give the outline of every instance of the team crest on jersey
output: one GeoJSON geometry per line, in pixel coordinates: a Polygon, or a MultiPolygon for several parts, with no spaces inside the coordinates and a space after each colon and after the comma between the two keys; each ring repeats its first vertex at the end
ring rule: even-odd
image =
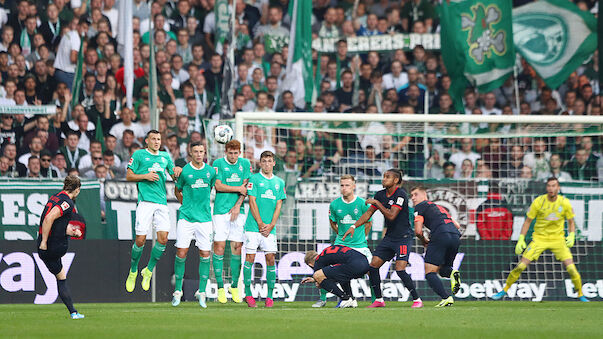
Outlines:
{"type": "Polygon", "coordinates": [[[404,202],[405,199],[401,197],[398,197],[396,203],[397,205],[402,206],[404,202]]]}
{"type": "Polygon", "coordinates": [[[355,213],[353,214],[358,214],[359,212],[359,211],[356,207],[353,212],[355,213]]]}
{"type": "Polygon", "coordinates": [[[239,165],[239,171],[241,171],[242,173],[243,169],[242,165],[239,165]]]}
{"type": "Polygon", "coordinates": [[[208,172],[206,173],[208,180],[210,177],[210,173],[208,172]]]}
{"type": "Polygon", "coordinates": [[[188,175],[189,178],[193,178],[193,175],[191,174],[188,175]]]}
{"type": "Polygon", "coordinates": [[[145,161],[149,161],[151,159],[147,157],[146,156],[145,161]]]}
{"type": "Polygon", "coordinates": [[[562,206],[559,206],[558,211],[558,213],[561,213],[562,211],[562,206]]]}
{"type": "Polygon", "coordinates": [[[260,183],[260,187],[263,187],[264,185],[264,183],[260,183]]]}
{"type": "Polygon", "coordinates": [[[65,203],[64,201],[61,205],[61,209],[64,211],[65,211],[70,207],[69,203],[65,201],[65,203]]]}
{"type": "Polygon", "coordinates": [[[280,184],[275,184],[275,189],[278,190],[280,186],[278,185],[280,184]]]}
{"type": "Polygon", "coordinates": [[[388,204],[391,206],[392,206],[394,202],[392,201],[394,200],[389,200],[388,204]]]}
{"type": "Polygon", "coordinates": [[[342,210],[337,210],[337,213],[342,213],[342,210]]]}
{"type": "Polygon", "coordinates": [[[231,171],[230,170],[230,168],[226,167],[225,170],[227,172],[231,171]]]}

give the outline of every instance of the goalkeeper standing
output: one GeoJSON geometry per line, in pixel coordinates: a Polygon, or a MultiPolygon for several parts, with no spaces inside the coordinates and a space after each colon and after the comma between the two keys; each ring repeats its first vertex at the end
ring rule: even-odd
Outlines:
{"type": "Polygon", "coordinates": [[[560,185],[557,178],[552,177],[547,180],[546,188],[547,193],[536,198],[531,205],[521,231],[515,250],[517,256],[523,252],[523,256],[519,263],[510,273],[502,291],[491,297],[495,300],[503,299],[511,285],[517,281],[522,273],[532,261],[537,260],[542,252],[548,249],[552,251],[557,259],[563,262],[577,292],[580,301],[589,302],[587,298],[583,296],[581,277],[575,265],[569,248],[573,247],[575,240],[575,223],[573,210],[568,198],[559,195],[560,185]],[[526,246],[525,237],[534,218],[536,221],[531,243],[526,246]],[[565,237],[564,228],[565,220],[567,220],[569,234],[565,237]]]}

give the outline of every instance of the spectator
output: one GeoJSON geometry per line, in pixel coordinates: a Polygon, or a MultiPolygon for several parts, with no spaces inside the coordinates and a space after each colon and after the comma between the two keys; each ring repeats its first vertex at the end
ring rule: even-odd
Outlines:
{"type": "Polygon", "coordinates": [[[57,152],[52,158],[52,166],[57,172],[59,176],[59,178],[63,178],[67,176],[67,165],[65,157],[63,153],[57,152]]]}
{"type": "Polygon", "coordinates": [[[596,167],[597,163],[588,160],[589,155],[587,149],[581,148],[576,151],[574,158],[568,162],[568,163],[563,169],[570,174],[573,180],[598,180],[598,171],[596,167]]]}
{"type": "Polygon", "coordinates": [[[474,163],[469,159],[464,159],[461,163],[460,169],[459,173],[456,174],[455,178],[460,179],[469,179],[473,177],[474,165],[474,163]]]}
{"type": "MultiPolygon", "coordinates": [[[[461,149],[450,156],[449,161],[455,164],[456,168],[461,168],[464,160],[469,159],[472,164],[472,170],[475,165],[476,160],[482,158],[479,154],[472,151],[473,140],[469,138],[462,138],[461,141],[461,149]]],[[[456,173],[460,175],[460,170],[456,173]]]]}
{"type": "Polygon", "coordinates": [[[404,31],[408,32],[415,22],[420,21],[424,22],[427,31],[431,33],[433,22],[433,20],[436,16],[436,12],[434,6],[427,0],[410,0],[403,5],[401,11],[401,16],[402,20],[401,23],[404,31]]]}
{"type": "Polygon", "coordinates": [[[548,178],[553,177],[557,178],[560,182],[571,181],[572,179],[571,175],[566,172],[561,170],[562,166],[562,162],[561,157],[557,154],[552,154],[549,159],[549,163],[550,171],[545,173],[540,173],[536,180],[541,180],[546,181],[548,178]]]}
{"type": "Polygon", "coordinates": [[[123,161],[130,159],[130,149],[133,144],[137,144],[134,133],[132,130],[127,129],[123,131],[121,140],[118,141],[113,152],[123,161]]]}
{"type": "Polygon", "coordinates": [[[270,5],[268,12],[268,24],[256,26],[256,27],[253,33],[255,39],[263,42],[266,47],[266,52],[270,54],[280,51],[285,44],[286,39],[289,37],[289,31],[282,23],[283,11],[280,5],[270,5]]]}
{"type": "Polygon", "coordinates": [[[108,172],[107,173],[110,179],[120,179],[125,178],[126,173],[123,168],[116,163],[117,158],[111,150],[106,150],[102,153],[103,155],[103,163],[107,168],[108,172]]]}
{"type": "Polygon", "coordinates": [[[501,175],[500,171],[501,167],[507,160],[504,154],[506,153],[506,149],[501,146],[501,138],[490,138],[489,143],[482,154],[482,159],[484,159],[486,165],[492,170],[492,174],[494,178],[499,178],[501,175]]]}
{"type": "MultiPolygon", "coordinates": [[[[133,122],[135,116],[133,111],[126,107],[121,110],[120,114],[121,122],[117,123],[109,130],[109,134],[114,135],[123,135],[123,133],[126,129],[133,130],[135,138],[141,141],[145,138],[146,134],[138,122],[133,122]]],[[[148,108],[145,104],[146,111],[148,112],[148,108]]]]}
{"type": "Polygon", "coordinates": [[[73,131],[67,131],[65,145],[60,148],[60,152],[64,155],[67,163],[67,169],[78,168],[79,162],[82,157],[88,153],[85,150],[79,147],[79,143],[80,139],[79,135],[73,131]]]}
{"type": "Polygon", "coordinates": [[[433,149],[430,156],[427,161],[425,165],[425,169],[424,174],[426,178],[440,179],[445,177],[444,174],[445,170],[444,168],[445,162],[443,158],[442,158],[437,150],[433,149]]]}
{"type": "Polygon", "coordinates": [[[351,71],[346,70],[341,73],[341,87],[335,91],[335,95],[340,106],[340,111],[342,112],[352,107],[353,103],[353,97],[354,93],[353,88],[353,76],[351,71]]]}
{"type": "Polygon", "coordinates": [[[548,163],[551,155],[550,152],[546,152],[546,144],[544,138],[537,138],[533,140],[532,152],[527,152],[524,157],[523,162],[525,166],[532,168],[534,172],[533,177],[537,178],[545,173],[549,173],[549,167],[548,163]]]}
{"type": "Polygon", "coordinates": [[[484,163],[482,163],[477,166],[477,170],[475,176],[478,179],[492,179],[492,173],[489,167],[489,166],[484,163]]]}
{"type": "Polygon", "coordinates": [[[341,32],[339,28],[336,24],[336,12],[334,8],[331,7],[326,10],[324,17],[324,21],[320,25],[317,32],[319,38],[338,38],[341,36],[341,32]]]}
{"type": "Polygon", "coordinates": [[[94,164],[92,160],[92,153],[102,153],[102,146],[101,142],[97,141],[90,142],[90,147],[87,154],[82,157],[79,162],[78,168],[79,172],[84,174],[89,171],[92,172],[94,171],[94,164]]]}
{"type": "Polygon", "coordinates": [[[9,177],[15,178],[20,177],[25,177],[27,173],[27,167],[21,163],[16,160],[17,152],[17,148],[15,144],[9,143],[4,146],[3,155],[7,160],[8,166],[7,164],[8,169],[9,177]]]}
{"type": "Polygon", "coordinates": [[[513,145],[510,150],[509,159],[508,161],[502,164],[500,173],[501,177],[506,178],[519,178],[521,174],[521,170],[524,166],[523,162],[524,156],[523,148],[519,145],[513,145]]]}
{"type": "Polygon", "coordinates": [[[533,169],[530,167],[525,165],[521,168],[520,173],[520,178],[525,179],[532,179],[533,177],[533,169]]]}
{"type": "Polygon", "coordinates": [[[331,173],[331,169],[333,165],[332,161],[326,157],[325,153],[325,149],[323,145],[319,144],[315,144],[312,153],[312,157],[307,157],[302,168],[303,178],[316,177],[321,177],[326,174],[331,173]]]}
{"type": "Polygon", "coordinates": [[[456,173],[455,167],[456,167],[454,163],[448,161],[443,164],[443,174],[444,178],[449,179],[453,179],[455,176],[455,171],[456,173]]]}
{"type": "Polygon", "coordinates": [[[54,63],[55,73],[55,78],[57,82],[62,82],[67,84],[68,89],[71,90],[75,73],[75,68],[77,64],[77,59],[80,48],[80,37],[84,32],[83,24],[79,19],[73,18],[70,22],[68,28],[62,37],[61,42],[58,47],[56,58],[54,63]]]}
{"type": "Polygon", "coordinates": [[[18,161],[24,165],[28,164],[28,159],[32,156],[40,157],[40,153],[44,148],[40,138],[36,136],[36,137],[32,138],[30,143],[29,146],[29,152],[24,154],[20,156],[18,161]]]}
{"type": "Polygon", "coordinates": [[[42,178],[40,171],[41,168],[40,161],[39,157],[36,155],[32,155],[32,156],[28,158],[28,168],[26,177],[29,178],[42,178]]]}

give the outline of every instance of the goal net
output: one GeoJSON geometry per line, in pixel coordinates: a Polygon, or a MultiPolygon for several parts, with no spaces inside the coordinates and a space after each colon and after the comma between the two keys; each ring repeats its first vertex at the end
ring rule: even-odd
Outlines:
{"type": "MultiPolygon", "coordinates": [[[[244,144],[243,156],[251,161],[257,171],[260,153],[268,149],[277,155],[275,173],[285,181],[287,195],[277,227],[278,240],[276,297],[287,301],[314,300],[320,295],[313,285],[300,285],[300,280],[313,272],[303,263],[304,253],[311,249],[319,251],[333,243],[335,236],[329,225],[329,203],[340,196],[338,180],[343,173],[356,176],[356,194],[366,199],[381,189],[382,174],[390,167],[404,170],[404,189],[420,184],[428,188],[428,198],[444,208],[462,225],[462,244],[454,265],[462,271],[463,284],[456,298],[484,300],[501,290],[508,274],[520,258],[514,254],[514,247],[527,211],[534,198],[545,193],[545,181],[549,176],[559,177],[562,187],[561,194],[569,198],[575,212],[577,243],[571,250],[582,277],[586,297],[603,297],[603,283],[601,279],[603,204],[603,160],[599,160],[603,133],[603,118],[596,116],[501,116],[385,114],[257,113],[237,113],[235,121],[224,122],[232,125],[237,138],[244,144]]],[[[576,295],[573,286],[562,264],[546,251],[537,262],[531,264],[508,294],[514,300],[563,300],[576,295]]],[[[415,240],[407,269],[424,300],[437,299],[425,280],[422,244],[415,240]]],[[[381,269],[384,298],[404,302],[410,297],[389,261],[381,269]]],[[[266,266],[262,255],[257,255],[252,292],[257,297],[266,294],[266,266]]],[[[374,250],[384,231],[383,215],[376,211],[368,240],[369,249],[374,250]]],[[[358,299],[370,298],[368,279],[352,281],[353,292],[358,299]]],[[[223,147],[208,137],[210,159],[223,156],[223,147]]]]}

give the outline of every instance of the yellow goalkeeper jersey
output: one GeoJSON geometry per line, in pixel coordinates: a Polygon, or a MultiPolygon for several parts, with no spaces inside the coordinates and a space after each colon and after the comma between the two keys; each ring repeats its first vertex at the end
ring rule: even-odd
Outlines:
{"type": "Polygon", "coordinates": [[[575,214],[569,200],[559,194],[554,202],[549,201],[546,194],[538,197],[533,201],[527,214],[528,218],[536,220],[532,237],[536,239],[547,240],[557,240],[565,237],[564,227],[565,221],[574,218],[575,214]]]}

